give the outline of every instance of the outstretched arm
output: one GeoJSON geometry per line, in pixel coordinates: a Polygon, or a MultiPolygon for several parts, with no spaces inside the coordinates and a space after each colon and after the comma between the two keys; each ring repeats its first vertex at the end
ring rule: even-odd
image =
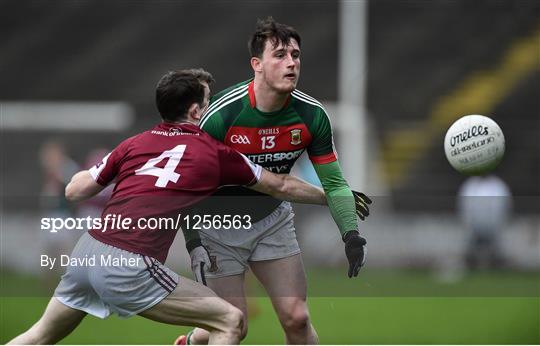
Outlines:
{"type": "Polygon", "coordinates": [[[341,234],[344,235],[346,232],[358,229],[358,224],[356,216],[355,199],[352,192],[342,174],[338,161],[322,164],[314,164],[315,170],[320,180],[328,200],[328,205],[332,216],[338,227],[341,234]]]}
{"type": "Polygon", "coordinates": [[[66,187],[65,191],[65,195],[66,199],[73,202],[77,202],[85,200],[90,198],[96,195],[104,189],[105,187],[97,183],[92,176],[88,170],[84,170],[75,174],[72,178],[70,182],[66,187]]]}
{"type": "Polygon", "coordinates": [[[345,252],[349,263],[348,276],[349,278],[357,276],[361,267],[364,265],[366,253],[366,240],[359,233],[356,215],[358,215],[363,219],[362,215],[366,216],[370,214],[367,205],[371,203],[370,199],[362,193],[351,191],[347,183],[343,177],[338,161],[323,164],[314,164],[314,167],[322,184],[327,197],[330,211],[340,231],[343,240],[345,244],[345,252]]]}
{"type": "Polygon", "coordinates": [[[276,174],[264,169],[263,168],[260,180],[249,188],[259,192],[267,194],[279,199],[286,200],[292,202],[310,204],[327,205],[326,195],[322,189],[306,182],[299,178],[286,174],[276,174]]]}

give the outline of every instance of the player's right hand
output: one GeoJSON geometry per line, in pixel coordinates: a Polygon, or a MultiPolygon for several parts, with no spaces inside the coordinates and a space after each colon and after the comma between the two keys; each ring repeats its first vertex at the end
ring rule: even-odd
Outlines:
{"type": "Polygon", "coordinates": [[[207,285],[205,276],[204,271],[209,268],[211,264],[208,251],[200,241],[194,243],[185,245],[188,249],[190,255],[191,261],[191,268],[197,282],[207,285]]]}
{"type": "Polygon", "coordinates": [[[358,231],[350,231],[345,233],[343,237],[343,241],[345,242],[345,251],[349,264],[348,276],[349,278],[357,276],[361,267],[364,265],[366,257],[367,252],[366,239],[360,236],[358,231]]]}
{"type": "Polygon", "coordinates": [[[368,204],[369,206],[372,202],[372,201],[368,196],[361,192],[353,190],[351,190],[355,199],[356,214],[357,214],[359,218],[363,221],[370,214],[368,204]]]}

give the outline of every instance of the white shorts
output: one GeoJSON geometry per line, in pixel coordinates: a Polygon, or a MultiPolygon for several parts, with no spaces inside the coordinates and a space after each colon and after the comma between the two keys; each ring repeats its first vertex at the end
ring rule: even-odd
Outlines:
{"type": "Polygon", "coordinates": [[[139,313],[157,304],[172,292],[178,284],[179,276],[157,260],[151,257],[133,253],[101,242],[92,237],[89,233],[85,233],[79,240],[70,257],[71,261],[78,260],[80,264],[67,266],[67,270],[55,291],[54,295],[59,301],[68,306],[83,311],[100,318],[104,318],[115,312],[119,317],[129,317],[139,313]]]}
{"type": "Polygon", "coordinates": [[[252,225],[250,229],[209,229],[200,230],[200,235],[202,242],[208,250],[212,265],[205,272],[206,278],[216,278],[240,274],[245,272],[248,267],[248,261],[260,261],[284,258],[292,256],[301,252],[296,237],[294,222],[294,213],[289,202],[283,202],[268,216],[252,225]]]}

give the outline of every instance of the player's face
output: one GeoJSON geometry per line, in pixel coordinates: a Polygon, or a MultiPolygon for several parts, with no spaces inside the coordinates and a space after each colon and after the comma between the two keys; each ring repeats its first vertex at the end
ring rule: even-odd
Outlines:
{"type": "Polygon", "coordinates": [[[271,40],[266,40],[265,47],[261,60],[262,70],[262,75],[266,83],[273,89],[281,93],[291,93],[296,87],[300,73],[300,49],[296,40],[291,39],[288,45],[278,44],[275,48],[271,40]]]}

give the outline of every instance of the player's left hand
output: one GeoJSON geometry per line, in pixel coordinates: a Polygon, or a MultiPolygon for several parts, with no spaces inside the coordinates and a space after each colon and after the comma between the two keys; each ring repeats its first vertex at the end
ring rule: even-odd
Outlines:
{"type": "Polygon", "coordinates": [[[345,242],[345,251],[349,264],[348,276],[349,278],[358,276],[360,269],[364,264],[366,259],[367,249],[366,245],[367,243],[365,238],[361,237],[358,231],[350,231],[345,233],[343,237],[343,241],[345,242]]]}
{"type": "Polygon", "coordinates": [[[191,268],[197,282],[207,285],[205,276],[204,272],[208,267],[209,269],[211,264],[208,251],[202,243],[201,244],[199,239],[196,244],[186,244],[190,255],[191,261],[191,268]]]}
{"type": "Polygon", "coordinates": [[[359,218],[363,221],[370,214],[368,204],[369,206],[372,202],[372,201],[368,196],[361,192],[357,191],[351,190],[355,199],[356,214],[357,214],[359,218]]]}

